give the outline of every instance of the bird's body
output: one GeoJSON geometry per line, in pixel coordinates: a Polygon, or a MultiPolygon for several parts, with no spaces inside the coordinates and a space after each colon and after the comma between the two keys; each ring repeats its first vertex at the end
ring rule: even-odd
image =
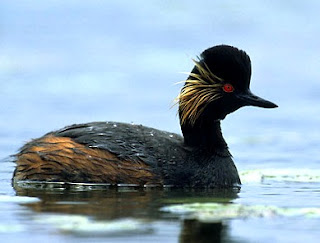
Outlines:
{"type": "Polygon", "coordinates": [[[167,185],[195,187],[204,187],[208,185],[212,187],[233,184],[240,184],[238,174],[227,149],[212,151],[208,154],[200,148],[195,149],[184,144],[183,137],[177,134],[171,133],[140,125],[112,122],[95,122],[85,124],[73,125],[48,134],[25,145],[19,155],[20,172],[18,168],[14,177],[18,180],[37,180],[54,181],[121,184],[150,185],[160,186],[167,185]],[[226,181],[223,180],[224,171],[218,171],[222,168],[231,171],[233,176],[226,181]],[[28,167],[28,173],[25,172],[25,167],[28,167]],[[225,166],[215,166],[221,163],[225,166]]]}
{"type": "Polygon", "coordinates": [[[139,125],[113,122],[96,122],[84,124],[72,125],[47,134],[40,138],[33,140],[22,147],[16,157],[17,166],[14,175],[14,182],[27,180],[34,181],[80,182],[92,183],[125,184],[145,185],[189,187],[233,187],[241,184],[238,173],[221,132],[220,121],[228,114],[245,105],[253,105],[271,108],[276,106],[272,103],[252,95],[249,89],[251,70],[250,59],[244,52],[232,47],[223,45],[211,48],[202,53],[202,58],[196,65],[182,89],[179,99],[179,110],[180,120],[183,136],[139,125]],[[229,62],[229,69],[225,68],[229,62]]]}

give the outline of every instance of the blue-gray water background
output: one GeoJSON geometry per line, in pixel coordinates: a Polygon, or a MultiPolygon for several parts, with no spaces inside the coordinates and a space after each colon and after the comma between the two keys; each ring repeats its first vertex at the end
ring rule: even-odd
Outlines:
{"type": "MultiPolygon", "coordinates": [[[[170,108],[181,87],[174,84],[185,79],[187,75],[180,73],[190,71],[194,65],[191,60],[205,49],[216,44],[230,44],[245,50],[251,58],[253,68],[251,91],[278,104],[278,109],[267,110],[255,108],[244,108],[228,116],[223,123],[223,131],[239,171],[273,169],[317,170],[319,166],[320,78],[319,66],[320,62],[320,28],[319,1],[125,1],[13,1],[5,0],[0,2],[0,129],[0,157],[4,158],[16,152],[22,144],[47,132],[70,124],[94,121],[113,121],[132,122],[178,133],[180,129],[175,107],[170,108]]],[[[261,187],[245,187],[237,202],[300,207],[306,205],[320,208],[318,184],[284,184],[278,188],[273,184],[264,195],[261,187]],[[301,195],[296,190],[297,186],[302,188],[301,195]]],[[[263,236],[256,238],[248,236],[247,240],[266,241],[270,240],[287,241],[285,237],[278,237],[280,227],[295,240],[308,236],[310,241],[319,238],[319,232],[305,224],[285,220],[277,223],[268,222],[265,233],[268,237],[264,238],[263,228],[255,229],[263,236]],[[290,223],[297,226],[288,229],[290,223]]],[[[1,171],[1,196],[14,196],[15,192],[11,187],[10,180],[14,165],[4,161],[1,171]]],[[[30,227],[30,231],[22,230],[17,233],[0,233],[12,240],[36,237],[37,229],[30,227]]],[[[0,211],[3,226],[7,221],[20,222],[8,208],[0,211]]],[[[237,221],[232,230],[244,235],[248,229],[254,230],[256,223],[237,231],[237,221]]],[[[178,233],[174,228],[166,240],[175,241],[178,233]]],[[[13,204],[14,210],[22,210],[20,205],[13,204]]],[[[41,240],[47,236],[43,233],[36,240],[41,240]]],[[[314,224],[320,224],[318,219],[314,224]]]]}

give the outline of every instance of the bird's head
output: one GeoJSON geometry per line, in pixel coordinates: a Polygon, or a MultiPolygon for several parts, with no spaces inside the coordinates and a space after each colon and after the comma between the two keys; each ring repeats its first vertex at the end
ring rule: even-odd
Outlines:
{"type": "Polygon", "coordinates": [[[184,85],[178,97],[180,121],[181,125],[193,126],[198,122],[204,119],[211,121],[224,119],[226,115],[244,106],[254,106],[266,108],[275,108],[277,105],[267,100],[261,98],[251,93],[250,89],[251,67],[251,62],[249,56],[243,51],[231,46],[223,45],[219,45],[205,50],[200,56],[198,60],[194,60],[195,65],[184,85]]]}

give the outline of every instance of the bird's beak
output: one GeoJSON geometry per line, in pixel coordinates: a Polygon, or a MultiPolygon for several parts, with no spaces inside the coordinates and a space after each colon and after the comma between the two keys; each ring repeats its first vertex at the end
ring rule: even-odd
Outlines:
{"type": "Polygon", "coordinates": [[[274,108],[278,107],[277,105],[272,102],[259,97],[253,94],[252,94],[250,90],[247,91],[247,92],[239,94],[237,96],[243,103],[246,106],[255,106],[265,108],[274,108]]]}

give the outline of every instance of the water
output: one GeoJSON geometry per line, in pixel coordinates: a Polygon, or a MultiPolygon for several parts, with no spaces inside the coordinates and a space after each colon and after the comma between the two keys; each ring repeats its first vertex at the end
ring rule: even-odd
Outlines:
{"type": "Polygon", "coordinates": [[[320,140],[319,127],[319,51],[319,2],[315,1],[286,3],[277,1],[249,1],[241,3],[234,1],[217,2],[213,1],[120,1],[113,3],[97,1],[49,1],[36,3],[1,1],[0,71],[1,75],[0,90],[0,157],[5,158],[14,153],[24,142],[69,124],[105,120],[140,123],[172,132],[180,132],[175,108],[169,109],[181,86],[173,84],[186,78],[181,72],[190,71],[193,65],[190,59],[209,46],[222,43],[234,45],[247,51],[253,63],[253,72],[251,88],[253,92],[278,104],[279,109],[267,110],[255,108],[244,108],[228,116],[223,123],[223,130],[244,184],[240,192],[211,192],[110,190],[78,191],[44,191],[31,189],[15,191],[11,186],[11,176],[15,165],[3,158],[0,173],[0,228],[1,240],[5,242],[93,242],[150,242],[210,242],[220,240],[224,242],[316,242],[320,235],[318,228],[320,220],[316,213],[310,218],[306,212],[296,215],[283,214],[283,209],[320,208],[319,156],[318,145],[320,140]],[[202,222],[197,215],[203,215],[204,208],[193,214],[162,211],[164,206],[199,203],[228,202],[246,207],[261,206],[261,211],[269,212],[267,207],[276,207],[275,213],[270,216],[244,217],[239,214],[227,219],[222,215],[218,221],[202,222]]]}

